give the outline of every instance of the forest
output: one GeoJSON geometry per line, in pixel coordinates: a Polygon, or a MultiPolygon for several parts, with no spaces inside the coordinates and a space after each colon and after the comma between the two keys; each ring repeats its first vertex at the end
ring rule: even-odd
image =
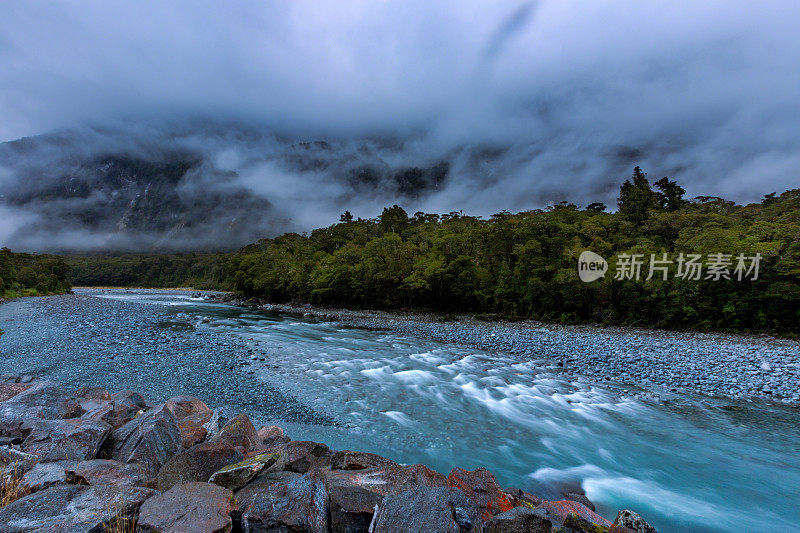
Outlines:
{"type": "Polygon", "coordinates": [[[0,253],[0,299],[9,299],[26,296],[35,296],[66,293],[71,289],[68,279],[69,267],[61,257],[52,255],[40,254],[15,253],[7,248],[1,248],[0,253]]]}
{"type": "Polygon", "coordinates": [[[611,213],[601,202],[582,207],[566,202],[519,213],[500,212],[486,219],[455,212],[445,214],[409,213],[395,204],[373,219],[357,219],[345,211],[338,223],[306,234],[290,233],[257,241],[232,254],[203,254],[79,256],[67,257],[74,285],[162,287],[189,286],[196,288],[232,290],[245,297],[278,302],[300,301],[340,307],[419,310],[446,314],[471,313],[484,317],[527,318],[560,323],[590,323],[710,331],[768,332],[795,336],[800,318],[800,189],[768,194],[760,202],[742,206],[719,197],[698,197],[688,201],[680,184],[665,177],[651,183],[639,166],[619,190],[617,210],[611,213]],[[608,272],[600,279],[587,284],[578,277],[578,256],[587,249],[608,260],[608,272]],[[696,276],[686,276],[689,257],[700,259],[696,276]],[[630,266],[638,260],[641,275],[634,276],[630,266]]]}

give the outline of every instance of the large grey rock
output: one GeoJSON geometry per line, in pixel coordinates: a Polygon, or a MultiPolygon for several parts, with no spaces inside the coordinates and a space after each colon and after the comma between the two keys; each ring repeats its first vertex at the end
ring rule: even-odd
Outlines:
{"type": "Polygon", "coordinates": [[[162,466],[181,449],[181,437],[174,417],[170,411],[161,405],[130,421],[118,429],[113,431],[109,439],[110,458],[119,461],[129,463],[140,463],[144,468],[148,478],[154,478],[162,466]]]}
{"type": "Polygon", "coordinates": [[[492,517],[484,526],[484,533],[550,533],[553,525],[545,510],[539,509],[535,509],[525,506],[520,506],[492,517]]]}
{"type": "Polygon", "coordinates": [[[259,476],[235,494],[240,510],[236,516],[242,530],[254,532],[264,531],[287,532],[328,533],[328,498],[323,480],[319,478],[317,471],[303,475],[293,472],[269,472],[259,476]]]}
{"type": "Polygon", "coordinates": [[[265,469],[275,463],[279,457],[279,453],[264,453],[249,458],[243,461],[224,467],[211,475],[208,481],[231,490],[239,490],[265,469]]]}
{"type": "Polygon", "coordinates": [[[386,468],[398,465],[397,463],[391,460],[375,454],[364,452],[345,450],[333,452],[331,459],[331,468],[335,470],[360,470],[370,468],[386,468]]]}
{"type": "Polygon", "coordinates": [[[276,468],[303,474],[312,469],[319,468],[323,468],[329,465],[331,460],[332,452],[326,445],[310,441],[291,441],[267,447],[267,451],[279,453],[280,457],[276,468]]]}
{"type": "Polygon", "coordinates": [[[21,478],[21,484],[30,492],[34,492],[46,489],[52,486],[65,484],[69,483],[66,468],[58,463],[38,463],[21,478]]]}
{"type": "Polygon", "coordinates": [[[168,460],[158,473],[157,485],[160,490],[167,490],[176,485],[194,481],[206,482],[214,473],[228,465],[240,462],[245,458],[238,450],[228,443],[220,442],[209,442],[199,444],[178,453],[168,460]]]}
{"type": "Polygon", "coordinates": [[[232,419],[236,417],[238,413],[233,408],[225,406],[213,410],[211,418],[204,426],[207,432],[206,439],[208,441],[215,439],[219,434],[224,426],[232,419]]]}
{"type": "Polygon", "coordinates": [[[21,446],[22,451],[39,456],[41,461],[48,462],[63,460],[87,460],[96,458],[104,442],[110,433],[111,429],[109,425],[105,423],[81,418],[64,420],[45,420],[33,418],[24,422],[22,428],[26,431],[27,435],[21,446]]]}
{"type": "Polygon", "coordinates": [[[147,478],[143,467],[134,463],[123,463],[118,461],[103,459],[96,459],[69,464],[65,468],[68,480],[73,483],[77,480],[90,485],[142,486],[146,484],[147,478]]]}
{"type": "Polygon", "coordinates": [[[16,477],[21,477],[38,463],[38,457],[34,455],[26,453],[10,448],[0,447],[0,477],[4,477],[12,475],[16,477]]]}
{"type": "Polygon", "coordinates": [[[235,501],[231,491],[209,483],[192,482],[174,487],[165,493],[154,496],[146,501],[141,507],[136,530],[145,533],[166,533],[170,532],[213,533],[231,532],[232,527],[231,514],[235,509],[235,501]]]}
{"type": "Polygon", "coordinates": [[[26,496],[0,509],[0,530],[4,533],[100,532],[105,531],[105,525],[117,516],[132,518],[146,499],[157,493],[153,490],[139,487],[126,487],[66,485],[59,485],[26,496]]]}
{"type": "Polygon", "coordinates": [[[40,381],[34,383],[28,388],[14,395],[5,401],[0,402],[0,436],[25,438],[30,430],[23,428],[23,423],[32,419],[42,419],[53,420],[73,418],[80,416],[83,412],[79,402],[74,396],[61,386],[51,382],[40,381]]]}
{"type": "Polygon", "coordinates": [[[371,527],[372,533],[395,533],[403,531],[423,531],[431,533],[462,533],[468,531],[481,531],[476,505],[461,492],[455,489],[440,487],[419,487],[416,489],[386,496],[379,506],[371,527]]]}

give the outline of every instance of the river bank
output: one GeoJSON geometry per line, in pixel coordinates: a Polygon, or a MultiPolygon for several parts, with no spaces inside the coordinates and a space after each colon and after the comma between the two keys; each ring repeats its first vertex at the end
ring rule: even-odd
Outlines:
{"type": "Polygon", "coordinates": [[[255,429],[247,415],[226,409],[212,409],[195,397],[179,395],[155,406],[134,390],[112,393],[100,387],[84,387],[74,392],[55,383],[24,376],[0,376],[0,530],[5,532],[86,531],[133,531],[189,531],[200,533],[226,531],[268,531],[382,533],[406,531],[511,533],[516,532],[655,533],[654,529],[633,511],[621,509],[613,523],[594,513],[594,506],[582,492],[567,493],[568,499],[551,501],[515,488],[502,488],[492,473],[482,468],[470,471],[454,467],[447,477],[422,465],[402,465],[379,455],[348,450],[334,451],[322,443],[291,440],[278,425],[255,429]]]}
{"type": "Polygon", "coordinates": [[[678,393],[692,393],[714,398],[728,398],[737,400],[778,402],[785,405],[800,406],[800,341],[772,337],[715,333],[697,333],[612,327],[554,325],[533,321],[487,321],[464,315],[454,316],[444,320],[434,315],[316,307],[309,304],[294,305],[242,300],[229,293],[217,293],[211,299],[237,305],[247,305],[267,310],[311,316],[324,320],[333,320],[350,327],[383,330],[522,355],[547,367],[600,382],[610,382],[632,387],[622,392],[641,399],[669,401],[678,393]],[[565,333],[575,341],[568,347],[559,341],[565,333]]]}

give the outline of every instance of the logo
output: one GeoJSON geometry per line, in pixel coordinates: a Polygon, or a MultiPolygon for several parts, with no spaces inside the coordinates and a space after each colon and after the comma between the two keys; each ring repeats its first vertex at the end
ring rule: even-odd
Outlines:
{"type": "Polygon", "coordinates": [[[604,277],[604,276],[608,269],[608,263],[602,256],[590,251],[583,251],[580,255],[578,261],[578,274],[582,282],[591,282],[604,277]]]}

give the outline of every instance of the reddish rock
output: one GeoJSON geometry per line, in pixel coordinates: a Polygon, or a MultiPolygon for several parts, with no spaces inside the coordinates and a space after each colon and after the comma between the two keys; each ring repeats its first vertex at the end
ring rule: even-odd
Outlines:
{"type": "Polygon", "coordinates": [[[257,433],[260,443],[267,447],[287,443],[292,439],[285,435],[283,430],[281,427],[273,425],[274,426],[266,426],[259,429],[257,433]]]}
{"type": "Polygon", "coordinates": [[[105,531],[108,523],[116,517],[132,519],[144,501],[154,495],[157,491],[140,487],[126,487],[66,485],[58,485],[26,496],[0,509],[0,530],[4,533],[36,533],[105,531]]]}
{"type": "Polygon", "coordinates": [[[269,472],[259,476],[235,494],[241,510],[236,517],[243,531],[261,531],[319,533],[329,532],[328,511],[328,498],[324,483],[316,471],[303,475],[293,472],[269,472]]]}
{"type": "Polygon", "coordinates": [[[83,410],[75,397],[62,387],[52,382],[40,381],[32,383],[30,387],[14,395],[9,399],[0,403],[0,435],[23,438],[27,437],[27,431],[22,428],[23,423],[35,418],[50,420],[55,420],[75,418],[82,414],[83,410]]]}
{"type": "Polygon", "coordinates": [[[36,455],[43,461],[75,460],[80,461],[96,458],[111,429],[109,425],[105,423],[81,418],[64,420],[43,420],[34,418],[24,422],[22,428],[27,435],[21,446],[24,452],[36,455]]]}
{"type": "Polygon", "coordinates": [[[504,491],[509,498],[514,507],[521,506],[525,506],[531,508],[538,506],[543,500],[540,498],[518,488],[508,488],[504,491]]]}
{"type": "Polygon", "coordinates": [[[371,529],[371,533],[392,533],[404,531],[410,531],[446,533],[479,532],[481,528],[475,504],[460,491],[446,487],[419,487],[415,489],[387,496],[379,506],[371,529]]]}
{"type": "Polygon", "coordinates": [[[257,432],[247,415],[240,414],[230,420],[224,425],[215,439],[216,441],[229,443],[233,446],[241,448],[244,453],[250,452],[260,444],[257,432]]]}
{"type": "Polygon", "coordinates": [[[552,521],[549,519],[546,511],[542,509],[532,509],[526,506],[521,506],[497,515],[488,520],[484,525],[484,533],[550,533],[552,529],[552,521]]]}
{"type": "Polygon", "coordinates": [[[570,514],[574,514],[578,517],[595,524],[608,527],[612,525],[612,523],[580,503],[569,500],[562,500],[558,501],[544,501],[537,507],[540,509],[545,509],[554,520],[562,523],[570,514]]]}
{"type": "Polygon", "coordinates": [[[240,462],[245,458],[238,450],[228,443],[220,442],[212,442],[198,444],[186,450],[179,452],[167,461],[158,473],[157,485],[160,490],[167,490],[176,485],[194,481],[207,482],[211,475],[228,465],[240,462]]]}
{"type": "Polygon", "coordinates": [[[186,484],[178,485],[163,494],[158,494],[146,500],[140,509],[136,530],[145,533],[166,533],[170,532],[215,533],[229,532],[232,528],[231,513],[237,508],[231,491],[210,483],[192,482],[186,484]]]}
{"type": "Polygon", "coordinates": [[[213,411],[200,400],[194,397],[188,396],[180,396],[172,398],[165,403],[165,407],[173,414],[179,427],[182,443],[184,449],[188,448],[204,440],[208,431],[204,426],[212,419],[213,411]]]}
{"type": "Polygon", "coordinates": [[[148,478],[154,478],[162,466],[181,449],[181,438],[173,414],[162,405],[151,410],[111,433],[109,440],[110,458],[119,461],[129,463],[133,462],[142,464],[148,478]]]}
{"type": "Polygon", "coordinates": [[[110,424],[114,430],[121,427],[146,411],[151,407],[141,394],[131,391],[122,391],[112,395],[110,407],[108,414],[101,419],[110,424]]]}
{"type": "Polygon", "coordinates": [[[515,505],[509,495],[501,488],[493,474],[484,468],[479,468],[473,471],[469,471],[459,468],[453,468],[448,478],[449,486],[459,489],[471,500],[477,505],[482,520],[488,520],[493,516],[513,509],[515,505]]]}
{"type": "Polygon", "coordinates": [[[331,468],[335,470],[358,470],[370,468],[387,468],[399,465],[396,462],[378,455],[370,453],[345,450],[333,452],[331,459],[331,468]]]}
{"type": "Polygon", "coordinates": [[[101,387],[82,387],[76,391],[76,396],[81,399],[92,400],[102,400],[106,401],[111,400],[112,396],[107,390],[101,387]]]}
{"type": "Polygon", "coordinates": [[[15,383],[0,383],[0,402],[3,402],[32,387],[33,385],[30,383],[15,383]]]}
{"type": "Polygon", "coordinates": [[[66,472],[69,482],[74,483],[78,480],[83,480],[86,484],[95,485],[138,486],[144,486],[147,480],[144,468],[137,464],[130,464],[112,460],[102,459],[95,459],[66,466],[66,472]]]}

